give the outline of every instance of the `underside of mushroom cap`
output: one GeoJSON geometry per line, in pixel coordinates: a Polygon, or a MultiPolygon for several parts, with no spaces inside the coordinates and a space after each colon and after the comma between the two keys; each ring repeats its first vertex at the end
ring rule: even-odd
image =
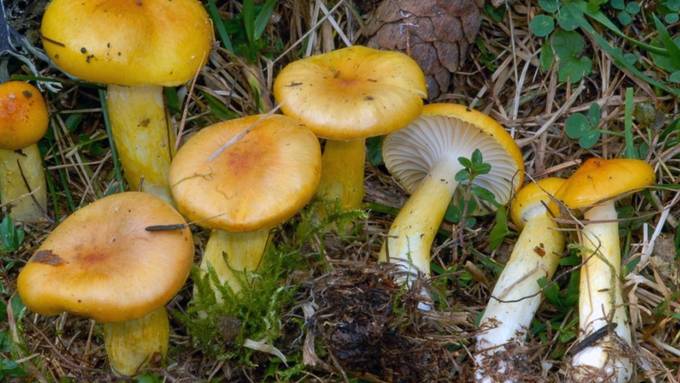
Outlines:
{"type": "MultiPolygon", "coordinates": [[[[457,159],[461,157],[470,158],[475,150],[479,149],[482,154],[484,162],[492,165],[489,173],[476,177],[473,183],[488,190],[493,193],[497,202],[501,204],[506,204],[523,180],[524,170],[521,153],[512,139],[498,123],[481,113],[461,106],[450,104],[435,104],[426,106],[422,115],[403,129],[387,136],[383,144],[383,157],[389,171],[409,193],[414,192],[420,183],[436,165],[444,161],[449,162],[456,170],[451,175],[451,179],[462,167],[457,159]],[[465,121],[457,116],[462,109],[467,115],[465,121]]],[[[480,209],[473,214],[482,214],[489,211],[495,210],[495,206],[486,204],[482,201],[478,201],[480,209]]],[[[454,198],[461,198],[465,188],[458,187],[454,198]]]]}
{"type": "Polygon", "coordinates": [[[48,4],[42,21],[41,32],[44,48],[55,64],[68,73],[86,81],[129,86],[136,85],[155,85],[172,86],[184,83],[194,77],[207,58],[212,45],[213,35],[211,22],[199,0],[53,0],[48,4]]]}
{"type": "Polygon", "coordinates": [[[350,140],[386,134],[403,127],[419,115],[423,106],[423,99],[427,97],[427,92],[424,74],[415,61],[406,55],[398,52],[378,50],[361,46],[354,46],[310,57],[290,63],[278,75],[274,84],[274,94],[284,113],[301,121],[320,137],[337,140],[350,140]]]}
{"type": "Polygon", "coordinates": [[[105,197],[77,211],[67,218],[48,236],[21,271],[18,278],[18,291],[24,303],[33,311],[47,315],[55,315],[64,311],[92,318],[99,322],[115,322],[139,318],[167,303],[179,290],[187,279],[193,261],[193,242],[190,229],[181,227],[176,230],[151,232],[146,230],[147,226],[185,224],[183,217],[169,205],[159,198],[149,194],[137,192],[126,192],[105,197]]]}
{"type": "Polygon", "coordinates": [[[0,149],[13,150],[22,149],[38,142],[44,135],[48,126],[48,114],[45,102],[38,89],[30,84],[20,81],[9,81],[0,85],[0,149]]]}
{"type": "MultiPolygon", "coordinates": [[[[527,219],[536,209],[547,210],[546,208],[555,209],[556,205],[551,203],[560,187],[564,184],[565,180],[557,177],[551,177],[542,179],[538,181],[529,183],[520,189],[513,198],[511,205],[511,216],[513,221],[517,226],[522,227],[527,219]]],[[[553,211],[554,214],[558,214],[558,211],[553,211]]]]}
{"type": "Polygon", "coordinates": [[[634,159],[612,159],[590,158],[583,163],[567,180],[557,193],[558,198],[568,207],[572,209],[580,209],[590,207],[600,202],[612,199],[627,193],[635,191],[651,185],[655,182],[655,176],[653,168],[645,161],[634,159]]]}
{"type": "Polygon", "coordinates": [[[257,115],[221,122],[205,128],[192,137],[181,147],[172,163],[169,177],[173,196],[181,212],[201,226],[228,231],[242,232],[270,228],[279,224],[291,217],[312,198],[319,182],[321,171],[321,153],[318,139],[311,131],[291,118],[279,115],[257,115]]]}

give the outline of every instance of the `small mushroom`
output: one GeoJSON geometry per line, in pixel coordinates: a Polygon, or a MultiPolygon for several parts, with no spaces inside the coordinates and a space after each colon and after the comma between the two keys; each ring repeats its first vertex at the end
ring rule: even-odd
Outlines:
{"type": "Polygon", "coordinates": [[[313,196],[319,181],[321,170],[321,154],[319,142],[312,132],[289,117],[278,115],[256,115],[218,123],[202,129],[192,137],[181,147],[172,163],[170,174],[170,182],[174,198],[180,211],[189,219],[204,227],[213,229],[204,253],[201,268],[207,271],[209,265],[213,267],[220,281],[227,284],[236,292],[242,288],[233,271],[254,271],[259,265],[269,237],[270,230],[296,214],[313,196]]]}
{"type": "Polygon", "coordinates": [[[190,230],[183,225],[177,230],[152,232],[145,230],[148,226],[185,224],[183,217],[160,198],[142,192],[127,192],[108,196],[78,210],[59,224],[45,240],[20,272],[17,284],[20,297],[30,310],[45,315],[55,315],[66,312],[91,318],[103,324],[105,345],[112,369],[122,375],[134,375],[148,362],[158,357],[164,357],[168,349],[169,327],[165,305],[179,290],[187,279],[193,260],[193,242],[190,230]]]}
{"type": "Polygon", "coordinates": [[[90,82],[107,84],[107,103],[113,137],[125,175],[131,189],[150,192],[170,201],[170,194],[167,178],[174,146],[174,137],[166,117],[163,94],[163,86],[178,86],[194,78],[207,59],[213,40],[212,24],[201,2],[194,0],[145,0],[141,1],[69,0],[53,0],[47,5],[42,21],[41,34],[46,52],[58,67],[71,75],[90,82]]]}
{"type": "MultiPolygon", "coordinates": [[[[579,232],[582,262],[579,291],[579,341],[608,326],[610,322],[616,325],[612,332],[624,343],[631,346],[631,331],[623,300],[619,231],[615,201],[625,195],[655,183],[655,175],[651,166],[644,161],[629,159],[610,159],[591,158],[584,162],[578,170],[569,178],[556,195],[568,208],[583,210],[586,223],[579,232]]],[[[579,379],[592,376],[592,370],[604,376],[611,376],[614,382],[628,382],[633,371],[630,355],[624,352],[610,352],[614,349],[619,349],[616,341],[608,334],[596,343],[582,349],[573,356],[572,361],[575,376],[579,379]]]]}
{"type": "Polygon", "coordinates": [[[512,220],[522,230],[510,256],[495,286],[480,322],[480,331],[477,336],[475,361],[477,366],[475,378],[479,382],[494,382],[490,375],[501,371],[507,373],[515,367],[508,364],[507,358],[495,356],[499,353],[507,352],[508,343],[522,344],[535,314],[542,300],[541,289],[537,282],[540,278],[551,279],[559,263],[560,256],[564,248],[564,238],[547,206],[552,202],[554,195],[565,181],[559,178],[546,178],[534,183],[529,184],[520,189],[512,200],[511,209],[512,220]]]}
{"type": "MultiPolygon", "coordinates": [[[[383,144],[383,157],[389,171],[411,195],[392,224],[381,253],[381,259],[400,264],[410,273],[420,272],[429,276],[430,268],[430,251],[433,239],[442,221],[454,193],[460,192],[455,176],[463,167],[459,162],[459,157],[470,158],[475,149],[479,149],[483,155],[483,160],[491,165],[490,173],[475,178],[474,183],[493,193],[498,203],[505,204],[523,181],[524,173],[523,159],[518,147],[503,127],[490,117],[462,105],[450,104],[430,104],[425,107],[421,116],[403,129],[387,136],[383,144]]],[[[487,211],[497,208],[488,205],[487,211]]]]}
{"type": "Polygon", "coordinates": [[[46,104],[39,90],[27,83],[19,81],[11,81],[0,84],[0,205],[11,205],[10,214],[16,221],[27,222],[34,222],[46,219],[47,193],[45,177],[41,156],[38,148],[37,143],[44,135],[48,126],[48,114],[46,104]]]}
{"type": "Polygon", "coordinates": [[[323,171],[318,193],[326,201],[337,201],[343,210],[361,209],[364,190],[365,138],[374,136],[383,135],[402,128],[419,115],[423,106],[423,99],[427,97],[424,74],[415,61],[406,55],[398,52],[382,51],[361,46],[353,46],[327,53],[304,58],[287,65],[278,75],[274,84],[274,95],[284,113],[297,119],[310,128],[318,136],[326,139],[323,156],[323,171]]]}

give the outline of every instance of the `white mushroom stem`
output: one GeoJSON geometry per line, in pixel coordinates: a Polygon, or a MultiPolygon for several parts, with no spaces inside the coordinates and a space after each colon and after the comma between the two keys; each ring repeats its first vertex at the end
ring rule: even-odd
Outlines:
{"type": "Polygon", "coordinates": [[[130,87],[110,85],[107,91],[107,104],[111,125],[112,134],[124,173],[131,190],[148,192],[162,198],[168,203],[172,201],[168,184],[168,176],[172,152],[171,137],[174,142],[174,134],[168,125],[164,103],[163,88],[159,86],[138,86],[130,87]]]}
{"type": "MultiPolygon", "coordinates": [[[[617,215],[613,200],[592,208],[585,213],[585,219],[592,222],[584,226],[581,234],[582,258],[584,263],[581,269],[580,281],[579,312],[580,340],[611,323],[616,324],[614,332],[624,344],[631,345],[631,333],[623,302],[621,278],[621,262],[617,215]]],[[[627,351],[622,349],[612,337],[606,336],[599,341],[577,353],[571,361],[577,375],[593,381],[627,382],[632,374],[632,364],[627,351]],[[592,377],[601,377],[599,380],[592,377]]]]}
{"type": "Polygon", "coordinates": [[[127,321],[107,323],[103,323],[105,346],[111,368],[118,374],[126,376],[132,376],[136,374],[147,364],[164,358],[167,354],[169,339],[169,323],[165,306],[155,310],[141,318],[127,321]]]}
{"type": "MultiPolygon", "coordinates": [[[[258,268],[268,242],[270,229],[263,229],[258,231],[236,233],[219,230],[213,230],[206,246],[201,265],[203,271],[208,271],[208,265],[212,266],[221,284],[226,283],[236,293],[243,288],[242,283],[244,276],[237,273],[254,271],[258,268]]],[[[221,300],[221,295],[218,289],[214,288],[217,298],[221,300]]]]}
{"type": "Polygon", "coordinates": [[[34,222],[46,219],[47,193],[46,183],[42,160],[36,143],[19,151],[4,150],[0,149],[0,187],[1,205],[11,205],[10,214],[14,220],[21,222],[34,222]]]}
{"type": "Polygon", "coordinates": [[[430,252],[433,240],[442,221],[457,186],[455,175],[462,167],[455,158],[445,158],[434,166],[428,175],[424,178],[397,215],[391,227],[381,252],[381,260],[399,264],[403,266],[408,275],[419,273],[430,275],[430,252]]]}
{"type": "Polygon", "coordinates": [[[522,344],[532,320],[542,300],[541,289],[537,281],[541,278],[551,279],[559,263],[559,258],[564,246],[564,239],[555,222],[544,207],[541,205],[534,208],[535,213],[529,216],[510,257],[493,290],[492,295],[480,322],[480,332],[477,337],[475,361],[477,365],[475,377],[477,381],[486,383],[495,381],[490,375],[506,373],[512,366],[507,365],[507,358],[494,358],[494,354],[506,351],[508,343],[514,342],[522,344]]]}

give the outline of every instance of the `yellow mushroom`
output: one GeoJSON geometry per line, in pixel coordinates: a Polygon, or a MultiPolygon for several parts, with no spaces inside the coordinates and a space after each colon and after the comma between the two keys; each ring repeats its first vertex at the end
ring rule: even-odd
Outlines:
{"type": "MultiPolygon", "coordinates": [[[[403,129],[387,136],[383,144],[383,157],[389,171],[411,195],[393,222],[381,252],[381,259],[403,265],[408,274],[419,272],[429,276],[430,268],[430,251],[432,243],[454,193],[460,194],[462,190],[455,179],[455,174],[463,168],[458,159],[462,157],[470,158],[476,148],[482,153],[484,161],[491,165],[490,173],[475,178],[473,182],[493,193],[497,202],[501,204],[507,203],[516,189],[522,184],[524,175],[523,159],[518,147],[504,128],[489,116],[461,105],[451,104],[430,104],[425,107],[421,116],[403,129]]],[[[497,206],[487,206],[486,211],[494,210],[497,206]]]]}
{"type": "Polygon", "coordinates": [[[17,288],[22,300],[30,310],[45,315],[55,315],[66,312],[91,318],[103,324],[105,345],[112,369],[121,375],[133,375],[157,355],[164,357],[168,349],[169,329],[168,319],[164,306],[179,290],[187,279],[193,261],[193,240],[189,229],[184,226],[176,230],[152,232],[146,230],[148,226],[185,224],[184,219],[176,210],[156,196],[139,192],[127,192],[108,196],[78,210],[59,224],[40,246],[19,274],[17,288]]]}
{"type": "Polygon", "coordinates": [[[48,126],[48,114],[46,104],[39,90],[27,83],[18,81],[9,81],[0,85],[0,204],[10,206],[10,214],[16,221],[25,222],[34,222],[46,219],[47,195],[45,176],[42,161],[37,143],[44,135],[48,126]]]}
{"type": "MultiPolygon", "coordinates": [[[[579,291],[579,341],[583,339],[611,323],[616,325],[612,332],[624,343],[631,346],[631,331],[623,300],[621,266],[621,258],[617,214],[615,207],[615,201],[622,196],[650,185],[655,182],[655,175],[651,166],[644,161],[629,159],[610,159],[591,158],[582,164],[557,193],[558,198],[569,208],[583,210],[586,224],[579,232],[582,262],[579,291]]],[[[617,342],[610,336],[605,336],[600,341],[578,352],[571,360],[577,379],[585,379],[594,375],[610,376],[613,382],[627,382],[631,377],[633,369],[629,354],[622,352],[610,352],[611,349],[618,349],[617,342]]]]}
{"type": "Polygon", "coordinates": [[[338,201],[342,210],[360,209],[364,193],[365,138],[374,136],[383,135],[402,128],[420,114],[427,94],[424,74],[416,62],[406,55],[398,52],[382,51],[361,46],[353,46],[324,54],[317,55],[296,61],[286,66],[277,77],[274,84],[274,95],[284,114],[294,117],[310,128],[318,136],[326,139],[323,156],[323,172],[317,195],[328,201],[338,201]]]}
{"type": "Polygon", "coordinates": [[[46,52],[56,65],[69,74],[87,81],[108,84],[107,100],[113,137],[127,181],[132,189],[150,192],[170,201],[167,177],[174,146],[174,131],[167,121],[162,87],[179,85],[188,82],[196,75],[207,59],[213,40],[212,25],[201,3],[195,0],[128,0],[122,1],[100,0],[52,0],[47,7],[42,21],[41,34],[46,52]]]}
{"type": "Polygon", "coordinates": [[[258,267],[269,237],[270,229],[290,218],[312,198],[319,181],[321,170],[321,156],[319,142],[312,132],[290,118],[279,115],[256,115],[218,123],[200,130],[181,147],[173,161],[170,172],[170,180],[173,196],[180,211],[191,220],[202,226],[213,230],[205,249],[201,266],[206,271],[211,264],[222,283],[227,282],[232,289],[238,292],[242,287],[232,271],[253,271],[258,267]]]}

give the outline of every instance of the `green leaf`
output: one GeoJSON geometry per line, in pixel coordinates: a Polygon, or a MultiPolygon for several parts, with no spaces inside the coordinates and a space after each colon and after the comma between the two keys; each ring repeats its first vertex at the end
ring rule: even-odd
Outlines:
{"type": "Polygon", "coordinates": [[[383,136],[378,136],[376,137],[371,137],[366,140],[367,154],[368,159],[370,164],[374,166],[378,166],[383,164],[382,151],[382,146],[383,136]]]}
{"type": "Polygon", "coordinates": [[[0,359],[0,378],[10,378],[12,377],[16,378],[26,376],[26,373],[21,366],[12,360],[6,359],[0,359]]]}
{"type": "Polygon", "coordinates": [[[237,117],[237,114],[228,109],[227,106],[218,99],[206,92],[200,91],[204,97],[212,114],[218,119],[222,121],[232,119],[237,117]]]}
{"type": "Polygon", "coordinates": [[[563,29],[567,31],[573,31],[579,27],[585,20],[583,13],[583,9],[576,3],[567,3],[561,7],[557,19],[559,26],[563,29]]]}
{"type": "Polygon", "coordinates": [[[598,142],[601,135],[601,134],[599,130],[593,130],[589,131],[579,138],[579,144],[582,148],[586,149],[589,149],[593,147],[598,142]]]}
{"type": "Polygon", "coordinates": [[[590,58],[586,57],[581,57],[579,58],[573,57],[560,62],[560,66],[558,71],[559,79],[560,81],[564,82],[568,81],[572,83],[578,82],[585,76],[591,73],[592,67],[592,62],[590,58]]]}
{"type": "Polygon", "coordinates": [[[680,70],[673,72],[669,77],[669,81],[673,83],[680,83],[680,70]]]}
{"type": "Polygon", "coordinates": [[[623,10],[625,8],[625,4],[624,0],[610,0],[609,4],[615,9],[619,10],[623,10]]]}
{"type": "Polygon", "coordinates": [[[680,0],[665,0],[664,2],[663,0],[663,5],[671,11],[676,12],[680,12],[680,0]]]}
{"type": "Polygon", "coordinates": [[[136,377],[135,380],[136,383],[160,383],[162,380],[158,377],[154,375],[146,373],[136,377]]]}
{"type": "Polygon", "coordinates": [[[495,205],[499,205],[496,199],[494,194],[485,188],[482,187],[477,185],[473,185],[471,189],[471,192],[481,199],[481,200],[489,202],[495,205]]]}
{"type": "Polygon", "coordinates": [[[554,53],[552,48],[550,42],[546,40],[543,43],[541,48],[539,60],[540,60],[540,66],[542,71],[547,72],[551,67],[554,61],[554,53]]]}
{"type": "Polygon", "coordinates": [[[476,167],[478,165],[483,164],[483,156],[480,150],[479,149],[475,149],[472,154],[471,158],[473,166],[474,167],[476,167]]]}
{"type": "Polygon", "coordinates": [[[625,26],[629,25],[633,22],[633,18],[632,17],[628,12],[625,11],[621,11],[617,13],[617,18],[621,24],[625,26]]]}
{"type": "Polygon", "coordinates": [[[628,2],[625,9],[629,14],[634,15],[638,14],[640,12],[641,8],[639,4],[635,2],[628,2]]]}
{"type": "Polygon", "coordinates": [[[592,127],[587,117],[580,113],[574,113],[567,118],[565,122],[565,132],[568,137],[572,139],[577,139],[583,136],[588,132],[592,130],[592,127]]]}
{"type": "Polygon", "coordinates": [[[632,127],[633,113],[634,107],[633,102],[634,92],[633,94],[633,88],[628,87],[630,88],[626,88],[625,96],[624,119],[625,152],[627,158],[636,158],[632,127]]]}
{"type": "Polygon", "coordinates": [[[536,15],[531,21],[529,25],[531,31],[535,36],[540,37],[545,37],[549,35],[554,29],[554,20],[552,17],[545,15],[536,15]]]}
{"type": "Polygon", "coordinates": [[[254,0],[244,0],[243,5],[242,12],[243,20],[247,38],[251,44],[255,42],[255,21],[256,17],[255,12],[255,7],[254,0]]]}
{"type": "Polygon", "coordinates": [[[544,296],[548,302],[556,306],[560,306],[561,302],[559,294],[559,288],[556,283],[549,281],[544,277],[541,277],[537,282],[539,286],[543,291],[544,296]]]}
{"type": "Polygon", "coordinates": [[[558,30],[551,36],[551,43],[555,52],[560,59],[565,60],[569,58],[576,57],[582,52],[585,46],[585,41],[579,33],[571,31],[558,30]]]}
{"type": "Polygon", "coordinates": [[[664,16],[664,21],[668,24],[673,24],[679,21],[680,19],[680,15],[677,13],[669,13],[664,16]]]}
{"type": "Polygon", "coordinates": [[[478,165],[474,168],[474,171],[475,175],[480,175],[487,174],[489,173],[491,169],[491,165],[487,163],[483,163],[478,165]]]}
{"type": "Polygon", "coordinates": [[[457,172],[454,178],[459,183],[461,183],[470,179],[470,174],[468,170],[466,169],[461,169],[461,170],[457,172]]]}
{"type": "Polygon", "coordinates": [[[505,207],[501,206],[496,212],[495,222],[489,234],[489,241],[491,250],[496,250],[500,245],[508,234],[510,234],[507,223],[507,212],[505,207]]]}
{"type": "Polygon", "coordinates": [[[254,36],[255,40],[259,40],[261,37],[270,19],[277,1],[278,0],[267,0],[262,6],[255,20],[255,26],[254,36]]]}
{"type": "Polygon", "coordinates": [[[628,52],[623,55],[623,57],[626,63],[630,64],[628,65],[633,65],[637,63],[638,59],[638,56],[633,53],[628,52]]]}
{"type": "Polygon", "coordinates": [[[18,250],[23,242],[25,237],[25,233],[23,227],[19,226],[20,227],[15,226],[12,219],[8,214],[0,222],[0,254],[5,253],[11,253],[18,250]]]}
{"type": "Polygon", "coordinates": [[[207,0],[207,9],[210,16],[217,31],[219,37],[224,47],[225,48],[233,53],[234,49],[231,40],[225,26],[224,20],[222,20],[215,2],[215,0],[207,0]]]}
{"type": "Polygon", "coordinates": [[[539,0],[538,3],[541,8],[542,9],[547,12],[552,13],[553,13],[558,10],[559,6],[559,0],[539,0]]]}
{"type": "Polygon", "coordinates": [[[598,103],[594,102],[590,105],[587,115],[588,120],[593,128],[597,127],[600,121],[601,117],[601,109],[598,103]]]}
{"type": "Polygon", "coordinates": [[[676,44],[671,37],[669,33],[665,27],[657,17],[653,13],[653,17],[656,28],[660,38],[667,50],[670,58],[676,68],[680,68],[680,45],[676,44]]]}
{"type": "Polygon", "coordinates": [[[166,105],[171,114],[177,114],[181,112],[181,107],[179,99],[177,92],[177,88],[173,87],[164,87],[163,89],[165,101],[165,105],[166,105]]]}

